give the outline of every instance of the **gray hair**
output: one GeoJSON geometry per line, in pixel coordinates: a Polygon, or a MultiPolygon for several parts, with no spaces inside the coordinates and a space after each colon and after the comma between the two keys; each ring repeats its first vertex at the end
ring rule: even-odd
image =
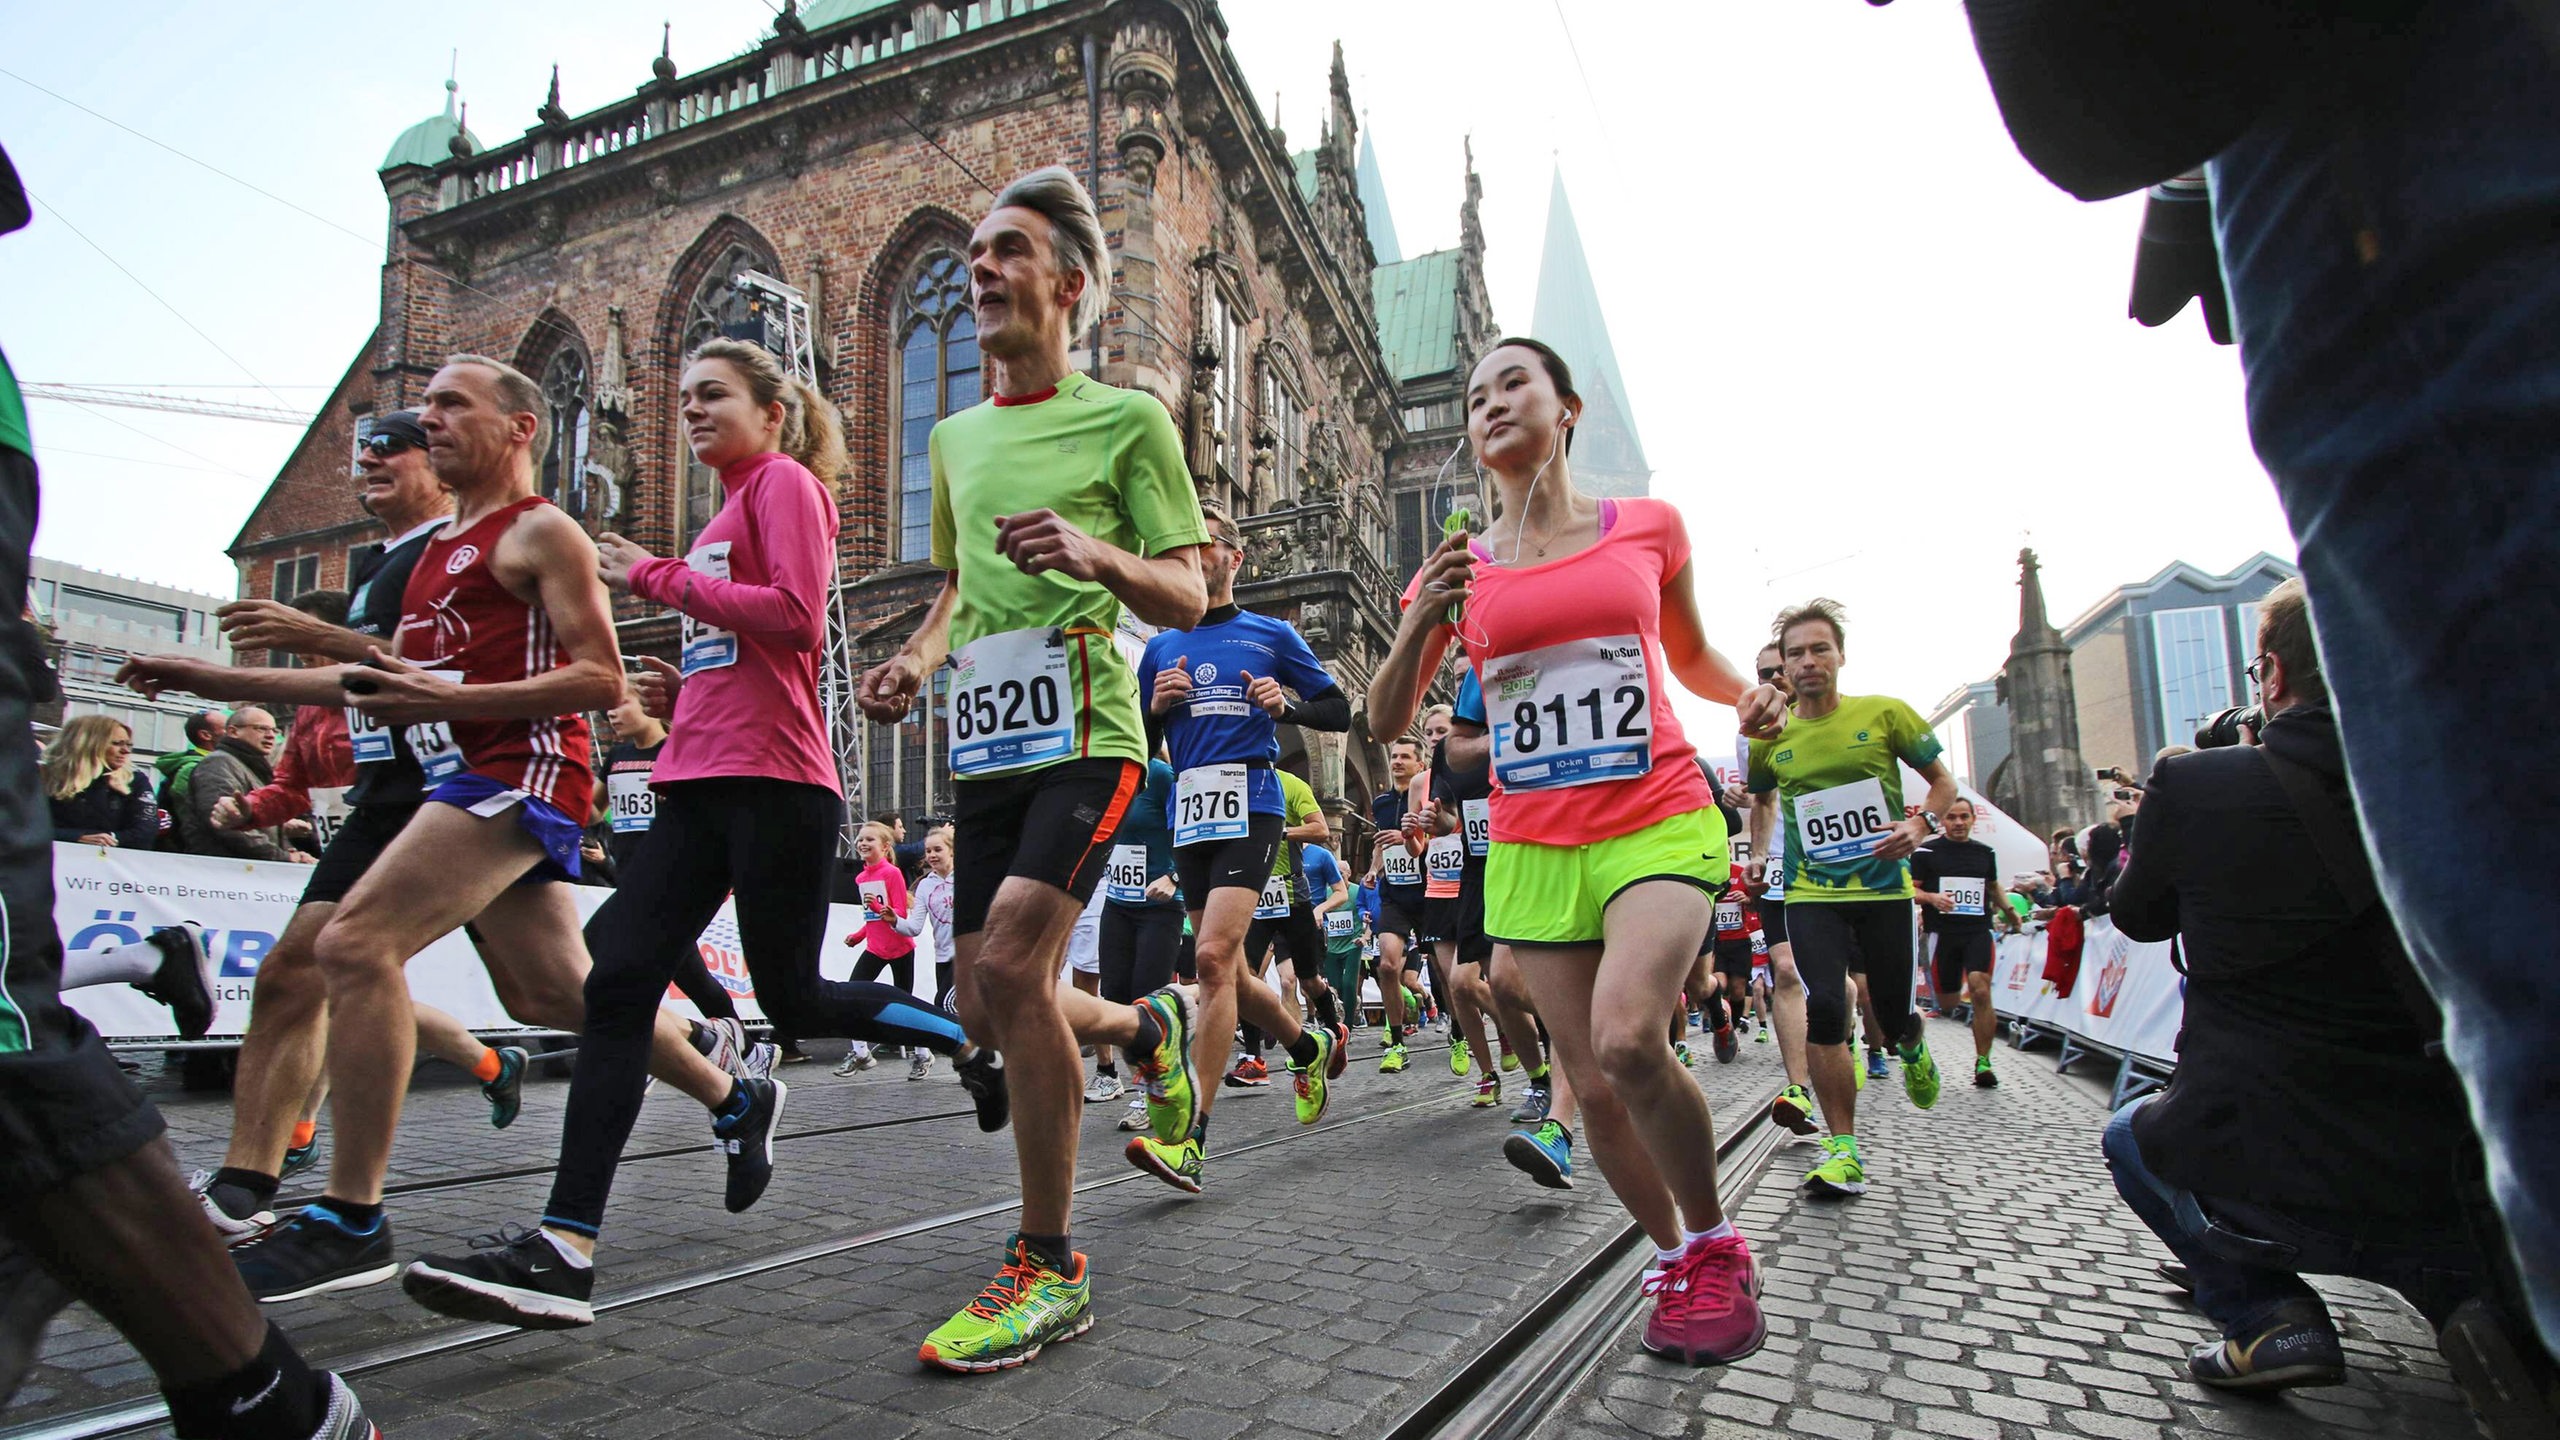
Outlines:
{"type": "Polygon", "coordinates": [[[494,391],[504,413],[530,413],[538,422],[529,448],[538,458],[547,448],[549,437],[548,408],[540,386],[515,367],[497,359],[470,353],[457,353],[446,356],[444,365],[474,365],[491,371],[495,378],[494,391]]]}
{"type": "Polygon", "coordinates": [[[1053,248],[1060,271],[1081,272],[1087,282],[1070,318],[1074,333],[1081,334],[1093,327],[1109,305],[1110,271],[1107,243],[1092,196],[1071,170],[1057,164],[1026,173],[1011,181],[996,198],[991,208],[1021,207],[1039,213],[1051,222],[1053,248]]]}

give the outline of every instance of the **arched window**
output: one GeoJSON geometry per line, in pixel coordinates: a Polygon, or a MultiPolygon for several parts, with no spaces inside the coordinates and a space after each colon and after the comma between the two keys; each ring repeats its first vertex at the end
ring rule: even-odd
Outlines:
{"type": "Polygon", "coordinates": [[[540,494],[583,522],[588,519],[587,472],[590,436],[590,389],[586,356],[576,345],[563,345],[545,366],[540,382],[547,409],[548,441],[541,463],[540,494]]]}
{"type": "Polygon", "coordinates": [[[897,469],[898,561],[920,561],[930,557],[931,470],[928,446],[929,431],[944,417],[978,403],[982,393],[981,366],[973,315],[968,303],[967,263],[959,254],[943,249],[923,258],[901,297],[896,332],[898,343],[897,469]]]}
{"type": "MultiPolygon", "coordinates": [[[[746,269],[777,273],[778,267],[744,243],[732,243],[712,265],[690,299],[678,362],[709,340],[725,336],[762,342],[762,322],[751,310],[746,296],[732,286],[733,276],[746,269]]],[[[694,462],[686,449],[678,521],[682,553],[689,553],[704,527],[719,512],[724,496],[715,470],[694,462]]]]}

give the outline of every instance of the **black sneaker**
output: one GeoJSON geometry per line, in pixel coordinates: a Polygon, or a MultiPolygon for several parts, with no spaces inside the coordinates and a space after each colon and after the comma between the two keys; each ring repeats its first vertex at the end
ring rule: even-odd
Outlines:
{"type": "Polygon", "coordinates": [[[953,1068],[960,1082],[972,1097],[977,1109],[977,1122],[982,1132],[993,1133],[1003,1130],[1009,1121],[1009,1090],[1000,1054],[985,1046],[978,1046],[967,1059],[955,1060],[953,1068]]]}
{"type": "Polygon", "coordinates": [[[292,1216],[262,1236],[232,1250],[242,1281],[258,1301],[275,1303],[378,1283],[397,1273],[388,1218],[378,1219],[371,1231],[360,1235],[347,1229],[335,1215],[317,1203],[292,1216]]]}
{"type": "Polygon", "coordinates": [[[2154,1267],[2159,1277],[2183,1292],[2192,1296],[2195,1287],[2190,1270],[2185,1264],[2173,1261],[2160,1263],[2154,1267]]]}
{"type": "Polygon", "coordinates": [[[24,1252],[0,1239],[0,1407],[6,1406],[35,1362],[50,1319],[70,1302],[72,1295],[24,1252]]]}
{"type": "Polygon", "coordinates": [[[480,1087],[490,1106],[490,1121],[494,1129],[506,1129],[520,1114],[523,1079],[531,1057],[526,1049],[514,1046],[502,1046],[494,1050],[499,1060],[499,1075],[480,1087]]]}
{"type": "Polygon", "coordinates": [[[316,1132],[314,1138],[306,1144],[288,1147],[284,1155],[278,1177],[280,1183],[317,1169],[319,1161],[318,1139],[316,1132]]]}
{"type": "Polygon", "coordinates": [[[164,957],[151,979],[131,987],[170,1009],[181,1038],[197,1040],[209,1031],[215,1012],[210,961],[203,943],[202,928],[191,921],[155,930],[146,941],[164,957]]]}
{"type": "Polygon", "coordinates": [[[382,1440],[382,1432],[365,1414],[359,1400],[341,1377],[332,1372],[324,1372],[329,1384],[329,1406],[321,1424],[310,1440],[382,1440]]]}
{"type": "Polygon", "coordinates": [[[472,1254],[460,1256],[428,1256],[410,1264],[401,1277],[404,1292],[430,1311],[458,1318],[535,1329],[567,1329],[593,1324],[593,1268],[572,1266],[543,1231],[508,1224],[499,1232],[472,1240],[472,1254]]]}
{"type": "Polygon", "coordinates": [[[277,1218],[272,1211],[260,1207],[250,1194],[236,1186],[216,1184],[212,1172],[198,1170],[190,1177],[189,1188],[197,1196],[207,1218],[227,1247],[237,1247],[258,1239],[276,1226],[277,1218]]]}
{"type": "Polygon", "coordinates": [[[745,1113],[731,1120],[714,1122],[715,1145],[727,1155],[726,1209],[731,1213],[741,1213],[755,1204],[769,1184],[773,1169],[773,1133],[787,1101],[787,1087],[778,1080],[739,1080],[750,1102],[745,1113]]]}
{"type": "Polygon", "coordinates": [[[2344,1383],[2343,1348],[2328,1317],[2317,1305],[2288,1304],[2248,1335],[2222,1339],[2199,1347],[2191,1354],[2188,1367],[2191,1376],[2201,1384],[2225,1390],[2260,1391],[2344,1383]]]}

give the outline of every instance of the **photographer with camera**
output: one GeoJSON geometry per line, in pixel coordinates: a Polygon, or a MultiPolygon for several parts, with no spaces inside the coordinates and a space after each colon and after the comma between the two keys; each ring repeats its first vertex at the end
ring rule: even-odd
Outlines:
{"type": "Polygon", "coordinates": [[[2340,749],[2299,580],[2288,580],[2264,598],[2252,665],[2265,717],[2258,742],[2164,757],[2140,795],[2140,838],[2112,891],[2115,927],[2133,940],[2181,939],[2187,984],[2178,1069],[2166,1089],[2117,1111],[2103,1145],[2119,1193],[2182,1263],[2197,1305],[2222,1333],[2189,1357],[2190,1376],[2208,1386],[2254,1390],[2341,1383],[2345,1362],[2334,1323],[2303,1274],[2355,1275],[2399,1290],[2436,1327],[2478,1289],[2484,1261],[2464,1226],[2455,1180],[2467,1140],[2454,1073],[2431,1048],[2434,1020],[2357,842],[2340,749]]]}

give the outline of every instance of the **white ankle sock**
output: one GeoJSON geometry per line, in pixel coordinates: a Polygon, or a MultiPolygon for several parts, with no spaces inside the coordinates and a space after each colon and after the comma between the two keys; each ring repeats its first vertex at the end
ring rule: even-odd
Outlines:
{"type": "Polygon", "coordinates": [[[1701,1232],[1691,1231],[1683,1227],[1682,1234],[1685,1247],[1701,1240],[1714,1240],[1734,1237],[1738,1233],[1731,1222],[1727,1220],[1709,1230],[1701,1232]]]}
{"type": "Polygon", "coordinates": [[[579,1253],[566,1239],[546,1229],[542,1233],[570,1268],[580,1270],[592,1269],[592,1257],[579,1253]]]}

